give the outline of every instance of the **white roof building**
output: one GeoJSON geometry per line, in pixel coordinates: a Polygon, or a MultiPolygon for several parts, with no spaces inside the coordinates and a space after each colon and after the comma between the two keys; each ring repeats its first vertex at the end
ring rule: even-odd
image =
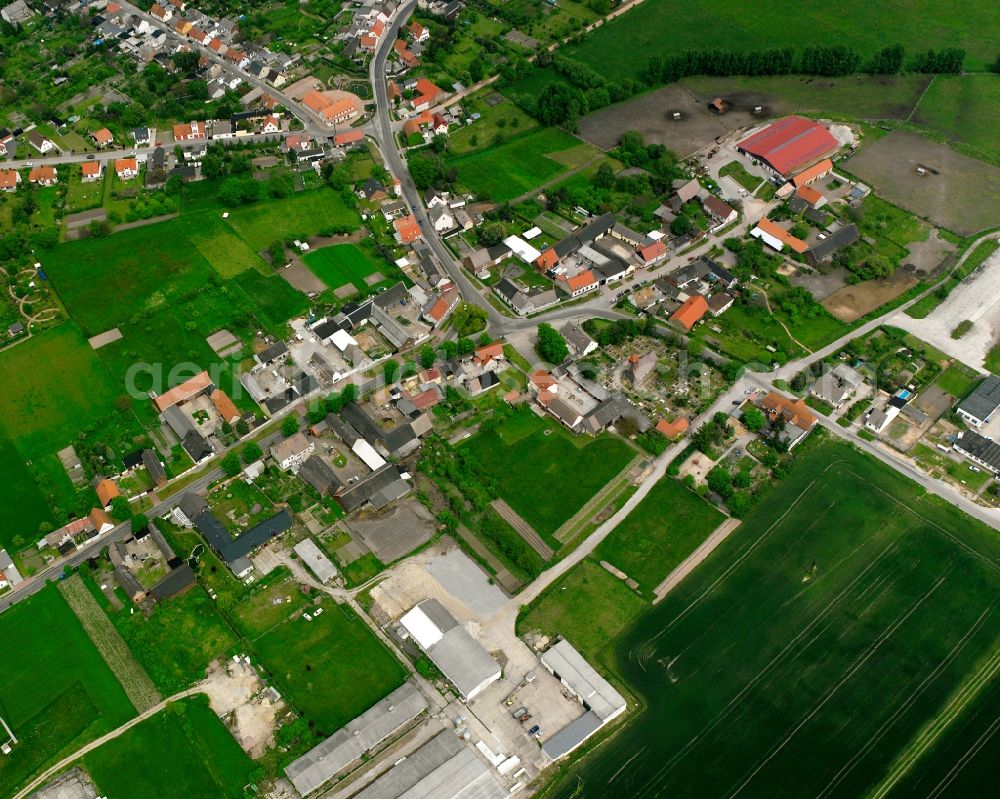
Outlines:
{"type": "Polygon", "coordinates": [[[353,445],[352,450],[373,472],[385,465],[386,461],[382,458],[370,443],[363,439],[358,439],[353,445]]]}
{"type": "Polygon", "coordinates": [[[358,346],[358,341],[345,330],[339,329],[333,333],[329,340],[337,349],[343,352],[350,346],[358,346]]]}
{"type": "Polygon", "coordinates": [[[540,251],[518,236],[514,235],[506,238],[502,241],[511,249],[511,251],[525,262],[531,264],[540,257],[541,253],[540,251]]]}
{"type": "Polygon", "coordinates": [[[428,599],[418,604],[400,619],[401,624],[445,676],[456,688],[464,700],[469,701],[501,676],[501,667],[467,630],[435,599],[428,599]]]}
{"type": "Polygon", "coordinates": [[[325,583],[333,579],[337,574],[337,569],[325,554],[321,551],[312,538],[307,537],[294,545],[293,549],[303,562],[316,576],[321,582],[325,583]]]}

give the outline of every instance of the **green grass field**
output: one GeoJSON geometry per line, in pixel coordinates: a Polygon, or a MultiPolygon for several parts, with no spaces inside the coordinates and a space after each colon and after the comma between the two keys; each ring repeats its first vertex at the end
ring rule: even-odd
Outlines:
{"type": "Polygon", "coordinates": [[[557,128],[544,128],[514,137],[502,144],[448,159],[448,165],[455,168],[460,182],[474,192],[498,202],[507,201],[530,191],[568,171],[585,163],[597,155],[598,151],[557,128]]]}
{"type": "Polygon", "coordinates": [[[364,278],[384,268],[363,249],[353,244],[341,244],[322,248],[306,254],[302,260],[313,273],[331,289],[335,289],[347,284],[352,284],[362,292],[366,292],[370,289],[366,284],[364,278]]]}
{"type": "Polygon", "coordinates": [[[526,132],[538,127],[538,123],[513,103],[508,101],[495,106],[483,104],[477,107],[481,116],[478,120],[449,134],[449,150],[456,154],[463,154],[488,146],[498,134],[510,136],[526,132]]]}
{"type": "Polygon", "coordinates": [[[595,553],[598,558],[609,562],[637,581],[643,593],[650,594],[662,580],[700,545],[725,519],[725,515],[673,478],[663,477],[629,515],[598,547],[595,553]]]}
{"type": "Polygon", "coordinates": [[[941,372],[932,384],[950,394],[958,400],[963,399],[979,381],[979,374],[968,367],[956,362],[941,372]]]}
{"type": "Polygon", "coordinates": [[[165,697],[187,688],[204,677],[208,663],[217,658],[224,658],[236,643],[236,637],[219,614],[215,604],[199,584],[179,596],[158,604],[149,618],[140,612],[132,613],[130,605],[116,613],[110,612],[112,622],[127,644],[135,657],[165,697]]]}
{"type": "Polygon", "coordinates": [[[227,729],[211,710],[205,697],[200,696],[177,702],[85,756],[82,763],[102,794],[111,799],[128,799],[145,796],[161,799],[192,799],[196,797],[217,797],[221,799],[239,799],[244,796],[243,787],[248,784],[254,765],[227,729]]]}
{"type": "Polygon", "coordinates": [[[23,546],[38,538],[35,534],[43,523],[51,524],[53,520],[50,504],[36,482],[14,444],[0,425],[0,462],[4,463],[5,479],[0,487],[0,547],[9,547],[16,550],[18,544],[23,546]]]}
{"type": "Polygon", "coordinates": [[[719,172],[720,176],[727,176],[731,177],[745,189],[750,192],[754,192],[763,180],[750,174],[743,166],[740,162],[734,160],[720,168],[719,172]]]}
{"type": "Polygon", "coordinates": [[[935,719],[974,719],[971,731],[940,725],[941,745],[973,754],[975,727],[996,716],[975,716],[987,697],[982,691],[996,673],[1000,618],[995,611],[1000,587],[1000,543],[993,532],[851,446],[815,436],[797,451],[795,467],[760,503],[737,532],[657,606],[628,629],[607,665],[644,698],[647,711],[544,796],[604,797],[609,793],[641,799],[657,796],[871,796],[900,776],[889,768],[893,762],[912,763],[927,725],[935,719]]]}
{"type": "Polygon", "coordinates": [[[1000,144],[996,132],[1000,123],[1000,82],[995,75],[941,76],[936,77],[919,104],[913,117],[914,122],[945,134],[954,146],[968,155],[1000,165],[1000,144]]]}
{"type": "Polygon", "coordinates": [[[328,736],[403,683],[406,677],[405,669],[350,608],[324,598],[322,604],[323,614],[310,621],[301,616],[272,629],[254,643],[265,669],[274,679],[285,698],[316,726],[314,730],[319,737],[328,736]]]}
{"type": "Polygon", "coordinates": [[[255,253],[264,250],[276,240],[314,236],[333,226],[360,226],[360,220],[354,208],[347,205],[340,193],[328,188],[301,192],[282,200],[268,200],[231,211],[227,223],[246,243],[255,253]]]}
{"type": "Polygon", "coordinates": [[[27,781],[37,771],[69,754],[87,742],[119,726],[135,715],[134,707],[57,589],[54,585],[0,614],[0,636],[5,643],[4,663],[0,683],[0,715],[12,729],[20,742],[9,756],[0,757],[0,781],[6,793],[27,781]]]}
{"type": "Polygon", "coordinates": [[[477,460],[485,472],[496,482],[498,495],[555,547],[560,546],[551,535],[633,459],[634,453],[624,442],[608,434],[593,439],[587,436],[572,436],[551,419],[542,419],[525,409],[502,423],[498,428],[477,434],[461,446],[477,460]]]}
{"type": "MultiPolygon", "coordinates": [[[[229,615],[239,632],[252,641],[283,622],[291,614],[306,604],[307,599],[298,588],[298,583],[288,574],[275,581],[270,585],[257,591],[233,609],[229,615]]],[[[272,573],[267,580],[272,580],[276,574],[272,573]]]]}
{"type": "Polygon", "coordinates": [[[549,588],[517,617],[517,631],[519,635],[538,630],[551,636],[563,635],[589,659],[596,660],[599,653],[619,636],[627,625],[648,607],[647,603],[637,594],[593,560],[584,559],[549,588]]]}
{"type": "Polygon", "coordinates": [[[888,0],[875,4],[859,0],[847,0],[839,5],[836,15],[820,0],[776,0],[755,13],[747,14],[745,3],[733,0],[712,4],[683,4],[674,0],[648,0],[589,35],[583,43],[564,48],[565,55],[589,64],[610,80],[639,77],[653,54],[665,55],[690,49],[716,48],[741,51],[771,47],[790,47],[798,50],[826,41],[853,47],[865,57],[890,44],[902,44],[910,55],[922,49],[950,46],[966,49],[965,69],[981,71],[996,59],[995,41],[991,33],[1000,23],[1000,8],[967,1],[957,5],[940,2],[920,3],[918,9],[912,0],[888,0]]]}

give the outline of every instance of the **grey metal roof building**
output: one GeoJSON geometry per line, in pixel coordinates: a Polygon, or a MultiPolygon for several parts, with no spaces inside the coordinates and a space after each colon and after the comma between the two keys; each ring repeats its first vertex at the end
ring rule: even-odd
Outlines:
{"type": "Polygon", "coordinates": [[[468,631],[435,599],[428,599],[418,604],[401,618],[401,624],[450,682],[456,687],[463,699],[469,700],[501,676],[500,666],[468,631]]]}
{"type": "Polygon", "coordinates": [[[972,460],[984,466],[995,474],[1000,474],[1000,445],[990,439],[971,431],[966,431],[959,438],[954,445],[957,450],[972,460]]]}
{"type": "Polygon", "coordinates": [[[350,512],[362,506],[367,503],[371,503],[376,509],[383,507],[390,502],[403,496],[411,490],[409,484],[403,479],[397,467],[392,464],[386,464],[338,495],[336,499],[345,511],[350,512]]]}
{"type": "Polygon", "coordinates": [[[292,782],[297,791],[303,796],[315,790],[382,742],[396,734],[426,710],[427,705],[422,695],[411,683],[406,683],[284,769],[286,775],[292,782]]]}
{"type": "Polygon", "coordinates": [[[989,374],[957,407],[957,413],[968,423],[978,428],[990,419],[1000,405],[1000,378],[989,374]]]}
{"type": "Polygon", "coordinates": [[[508,794],[482,761],[450,731],[443,731],[391,769],[357,795],[353,799],[503,799],[508,794]]]}
{"type": "Polygon", "coordinates": [[[322,494],[332,493],[343,487],[343,483],[337,476],[334,471],[320,456],[313,454],[302,463],[297,474],[298,478],[309,484],[322,494]]]}
{"type": "Polygon", "coordinates": [[[549,738],[543,746],[543,750],[554,759],[569,753],[604,725],[625,711],[626,701],[583,657],[567,640],[560,640],[540,657],[543,666],[561,681],[580,701],[587,712],[549,738]]]}
{"type": "Polygon", "coordinates": [[[808,252],[809,258],[818,263],[830,259],[838,251],[858,241],[860,236],[857,226],[853,224],[849,224],[830,234],[824,239],[817,242],[808,252]]]}

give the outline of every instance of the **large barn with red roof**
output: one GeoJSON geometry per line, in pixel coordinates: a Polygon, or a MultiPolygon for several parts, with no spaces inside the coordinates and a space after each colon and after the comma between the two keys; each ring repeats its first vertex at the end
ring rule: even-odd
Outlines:
{"type": "Polygon", "coordinates": [[[737,148],[745,154],[761,161],[775,172],[786,178],[828,156],[839,148],[838,142],[824,126],[810,119],[793,115],[778,120],[738,143],[737,148]]]}

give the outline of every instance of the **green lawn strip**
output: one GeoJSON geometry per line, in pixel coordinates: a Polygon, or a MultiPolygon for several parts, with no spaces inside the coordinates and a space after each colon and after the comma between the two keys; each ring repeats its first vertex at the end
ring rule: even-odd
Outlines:
{"type": "Polygon", "coordinates": [[[945,134],[954,147],[970,156],[996,164],[1000,163],[1000,144],[995,133],[1000,125],[1000,84],[992,74],[954,76],[938,75],[922,98],[912,118],[914,122],[945,134]]]}
{"type": "Polygon", "coordinates": [[[85,756],[81,762],[102,794],[111,799],[129,799],[140,796],[161,799],[192,799],[196,797],[215,797],[219,799],[241,799],[244,795],[243,789],[250,781],[254,765],[225,726],[211,710],[206,697],[198,696],[177,702],[85,756]]]}
{"type": "Polygon", "coordinates": [[[764,179],[751,175],[743,166],[740,162],[734,160],[719,169],[719,173],[720,177],[727,176],[735,180],[745,189],[749,192],[754,192],[764,179]]]}
{"type": "Polygon", "coordinates": [[[924,444],[918,442],[913,449],[911,454],[921,468],[931,473],[946,474],[955,482],[964,485],[969,491],[976,491],[993,477],[988,471],[965,460],[955,460],[924,444]]]}
{"type": "MultiPolygon", "coordinates": [[[[738,530],[650,612],[627,630],[613,653],[620,676],[646,699],[646,712],[545,796],[566,798],[582,783],[581,797],[599,797],[603,788],[629,756],[642,753],[629,764],[629,791],[636,793],[655,783],[678,797],[772,794],[775,785],[794,785],[794,795],[818,795],[835,783],[840,796],[870,796],[895,757],[908,748],[927,723],[940,718],[943,707],[996,650],[1000,619],[993,611],[1000,584],[1000,544],[993,530],[852,446],[815,434],[795,452],[795,464],[778,486],[766,493],[738,530]],[[686,745],[685,759],[670,759],[686,745]],[[877,657],[878,669],[863,668],[877,657]]],[[[975,738],[964,738],[957,751],[974,751],[975,738]]]]}
{"type": "Polygon", "coordinates": [[[0,681],[0,714],[20,740],[11,755],[0,758],[0,780],[7,791],[14,791],[34,774],[92,740],[124,723],[135,715],[135,710],[121,686],[55,586],[50,585],[32,597],[16,604],[0,615],[0,634],[5,646],[3,677],[0,681]]]}
{"type": "Polygon", "coordinates": [[[632,460],[634,453],[623,441],[607,434],[595,438],[574,437],[550,419],[541,419],[525,408],[494,429],[482,431],[459,446],[475,457],[484,472],[495,481],[498,494],[554,548],[560,547],[551,535],[632,460]]]}
{"type": "Polygon", "coordinates": [[[290,238],[315,236],[330,228],[349,226],[358,227],[361,221],[353,207],[347,205],[341,193],[328,188],[302,192],[280,201],[264,200],[253,205],[230,210],[227,223],[247,244],[255,252],[263,251],[276,241],[290,238]]]}
{"type": "Polygon", "coordinates": [[[373,553],[367,553],[340,568],[347,587],[354,587],[364,584],[377,575],[385,568],[386,564],[382,563],[373,553]]]}
{"type": "Polygon", "coordinates": [[[940,373],[932,384],[950,394],[958,400],[963,399],[979,381],[980,375],[970,368],[956,362],[940,373]]]}
{"type": "Polygon", "coordinates": [[[481,105],[480,118],[472,123],[449,134],[449,150],[457,155],[473,151],[491,145],[498,134],[507,136],[525,132],[538,127],[538,123],[512,102],[504,102],[495,106],[481,105]]]}
{"type": "Polygon", "coordinates": [[[20,454],[0,423],[0,460],[4,465],[4,480],[0,482],[0,547],[15,550],[20,546],[27,545],[39,537],[39,525],[52,524],[54,520],[50,505],[20,454]]]}
{"type": "Polygon", "coordinates": [[[351,608],[324,598],[320,604],[324,612],[319,617],[311,607],[312,621],[308,621],[303,615],[279,625],[256,640],[255,646],[265,670],[274,679],[285,698],[309,720],[315,722],[314,732],[320,737],[328,736],[400,685],[406,678],[405,669],[351,608]]]}
{"type": "Polygon", "coordinates": [[[720,511],[669,475],[661,478],[649,493],[629,515],[597,547],[594,557],[607,561],[638,582],[644,594],[649,594],[715,530],[727,518],[720,511]]]}
{"type": "Polygon", "coordinates": [[[79,620],[86,633],[101,653],[106,663],[120,683],[136,709],[141,712],[158,703],[161,697],[152,681],[135,658],[122,637],[98,604],[79,575],[75,574],[59,583],[59,590],[79,620]]]}
{"type": "Polygon", "coordinates": [[[551,636],[561,635],[571,642],[590,661],[597,661],[599,653],[620,635],[626,626],[648,607],[647,603],[637,594],[591,559],[585,559],[549,587],[518,616],[516,632],[520,635],[536,630],[551,636]]]}

